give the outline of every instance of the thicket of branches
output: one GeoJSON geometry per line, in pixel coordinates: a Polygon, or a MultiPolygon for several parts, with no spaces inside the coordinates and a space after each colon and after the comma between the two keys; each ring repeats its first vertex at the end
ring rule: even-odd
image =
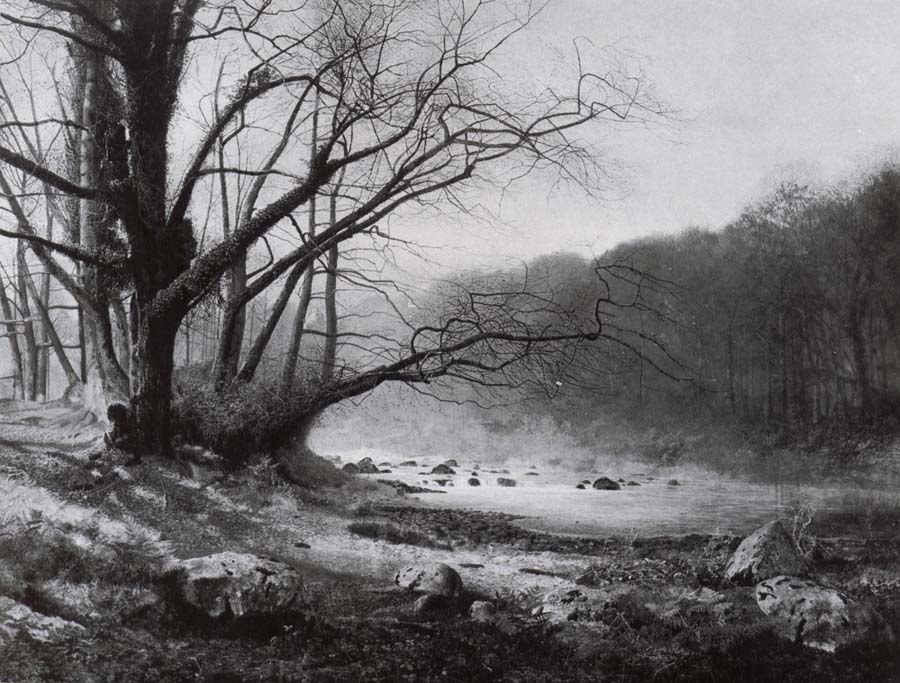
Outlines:
{"type": "Polygon", "coordinates": [[[227,406],[267,366],[267,391],[284,424],[303,424],[327,406],[390,381],[426,384],[439,377],[490,384],[508,380],[511,367],[607,335],[598,307],[584,327],[547,299],[474,288],[469,297],[445,297],[434,318],[406,317],[390,302],[400,323],[361,336],[341,327],[338,290],[345,285],[382,292],[395,286],[381,276],[390,246],[414,247],[415,235],[400,242],[386,227],[398,211],[469,210],[474,192],[502,186],[537,171],[578,191],[592,193],[605,183],[608,170],[589,130],[664,114],[640,81],[619,70],[591,70],[576,46],[566,82],[505,88],[497,77],[498,60],[507,44],[529,29],[545,3],[450,0],[216,2],[212,0],[15,0],[0,11],[4,68],[0,93],[0,190],[5,200],[1,232],[18,252],[14,303],[8,296],[3,312],[20,387],[36,396],[35,350],[52,346],[70,384],[84,383],[87,403],[129,402],[137,452],[170,452],[175,354],[183,347],[185,365],[196,365],[191,338],[203,320],[205,378],[227,406]],[[54,343],[54,316],[31,312],[30,302],[49,311],[55,304],[77,308],[78,342],[54,343]],[[50,275],[68,294],[61,303],[27,284],[32,269],[50,275]],[[272,372],[273,340],[286,323],[292,329],[272,372]],[[302,353],[316,334],[323,342],[313,368],[302,353]],[[81,364],[68,360],[67,346],[82,348],[81,364]],[[309,316],[320,313],[322,327],[313,327],[309,316]],[[36,342],[34,324],[49,341],[36,342]],[[23,338],[27,352],[13,348],[23,338]]]}

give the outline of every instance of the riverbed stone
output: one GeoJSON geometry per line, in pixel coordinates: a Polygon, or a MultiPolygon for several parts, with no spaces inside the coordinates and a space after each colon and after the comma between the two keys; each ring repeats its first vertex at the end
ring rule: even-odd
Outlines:
{"type": "Polygon", "coordinates": [[[837,647],[862,642],[882,642],[893,639],[893,633],[882,617],[869,606],[851,599],[838,591],[799,577],[780,575],[758,583],[755,588],[756,601],[761,610],[772,618],[780,635],[794,642],[832,653],[837,647]]]}
{"type": "Polygon", "coordinates": [[[506,487],[513,487],[517,486],[516,480],[510,478],[500,477],[496,481],[499,486],[506,487]]]}
{"type": "Polygon", "coordinates": [[[444,563],[430,563],[418,565],[409,565],[398,570],[395,576],[395,584],[407,590],[442,596],[455,599],[461,594],[463,586],[462,581],[456,570],[444,563]]]}
{"type": "Polygon", "coordinates": [[[585,485],[581,483],[580,483],[576,485],[576,489],[585,490],[585,485]]]}
{"type": "Polygon", "coordinates": [[[455,474],[455,470],[453,470],[451,466],[445,463],[441,463],[433,467],[430,474],[447,475],[451,475],[455,474]]]}
{"type": "Polygon", "coordinates": [[[83,635],[86,629],[80,624],[57,617],[47,616],[33,611],[28,606],[4,596],[0,596],[0,644],[7,644],[15,640],[18,635],[26,635],[34,640],[49,643],[83,635]]]}
{"type": "Polygon", "coordinates": [[[668,487],[669,486],[676,487],[681,485],[681,483],[676,479],[672,479],[667,482],[668,487]]]}
{"type": "Polygon", "coordinates": [[[454,459],[447,459],[449,460],[445,460],[443,464],[444,464],[450,467],[459,467],[459,466],[458,462],[454,459]]]}
{"type": "Polygon", "coordinates": [[[177,562],[173,570],[175,595],[178,600],[199,610],[212,619],[251,616],[267,616],[297,610],[302,607],[301,593],[303,586],[302,578],[297,570],[283,562],[250,554],[224,552],[177,562]]]}
{"type": "Polygon", "coordinates": [[[406,461],[400,462],[398,466],[403,467],[416,467],[418,466],[416,461],[414,460],[408,460],[406,461]]]}
{"type": "Polygon", "coordinates": [[[794,575],[804,573],[805,563],[793,540],[777,519],[758,529],[742,541],[730,559],[725,569],[725,577],[732,582],[745,585],[757,583],[778,575],[794,575]]]}
{"type": "Polygon", "coordinates": [[[481,486],[481,484],[480,480],[476,477],[472,477],[467,480],[469,481],[468,482],[469,486],[476,487],[481,486]]]}
{"type": "Polygon", "coordinates": [[[615,481],[607,477],[601,477],[597,479],[592,483],[593,489],[598,490],[618,490],[622,487],[615,481]]]}
{"type": "Polygon", "coordinates": [[[357,465],[359,469],[361,474],[376,474],[380,473],[378,466],[369,458],[363,458],[362,460],[358,461],[357,465]]]}

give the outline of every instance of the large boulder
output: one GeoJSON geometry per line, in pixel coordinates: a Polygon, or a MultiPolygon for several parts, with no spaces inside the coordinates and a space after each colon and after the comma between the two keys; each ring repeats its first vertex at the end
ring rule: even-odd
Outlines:
{"type": "Polygon", "coordinates": [[[456,474],[452,467],[445,463],[434,466],[431,471],[431,474],[446,475],[451,475],[456,474]]]}
{"type": "Polygon", "coordinates": [[[793,540],[779,521],[775,520],[764,525],[742,541],[727,564],[725,570],[725,577],[735,583],[746,585],[757,583],[778,575],[794,575],[803,573],[805,568],[804,560],[793,540]]]}
{"type": "Polygon", "coordinates": [[[354,463],[347,463],[342,466],[342,471],[348,474],[357,474],[361,473],[361,468],[354,463]]]}
{"type": "Polygon", "coordinates": [[[600,490],[620,490],[620,485],[615,481],[607,477],[601,477],[597,479],[592,483],[593,489],[600,490]]]}
{"type": "Polygon", "coordinates": [[[84,635],[86,629],[79,624],[57,617],[47,616],[33,611],[25,605],[9,598],[0,595],[0,644],[7,644],[15,640],[18,635],[23,634],[34,640],[42,642],[53,642],[84,635]]]}
{"type": "Polygon", "coordinates": [[[401,568],[395,575],[395,583],[399,586],[408,590],[434,595],[439,595],[456,599],[462,591],[463,584],[459,574],[451,567],[443,563],[432,563],[421,565],[412,565],[401,568]]]}
{"type": "Polygon", "coordinates": [[[300,574],[292,567],[278,560],[231,552],[217,554],[180,561],[174,569],[176,595],[179,600],[199,610],[212,619],[223,618],[274,615],[296,610],[302,606],[301,593],[303,583],[300,574]]]}
{"type": "Polygon", "coordinates": [[[510,478],[500,477],[495,481],[499,486],[506,487],[515,487],[517,484],[516,480],[510,478]]]}
{"type": "Polygon", "coordinates": [[[893,635],[890,628],[879,614],[869,607],[850,599],[838,591],[801,578],[789,576],[777,576],[761,582],[755,586],[756,602],[763,612],[772,617],[780,634],[789,640],[815,648],[831,652],[840,646],[861,642],[883,641],[892,639],[893,635]]]}

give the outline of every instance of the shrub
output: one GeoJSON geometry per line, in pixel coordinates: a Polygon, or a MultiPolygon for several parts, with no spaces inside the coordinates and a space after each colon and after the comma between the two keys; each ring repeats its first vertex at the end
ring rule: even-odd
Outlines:
{"type": "Polygon", "coordinates": [[[291,435],[308,429],[311,424],[303,424],[304,406],[310,405],[310,394],[303,383],[288,395],[283,395],[263,382],[240,383],[225,392],[216,392],[193,372],[176,381],[173,396],[174,429],[191,442],[203,444],[222,456],[233,467],[242,466],[254,454],[271,450],[286,441],[291,435]]]}
{"type": "Polygon", "coordinates": [[[399,527],[392,524],[366,521],[367,522],[353,522],[347,527],[350,532],[358,535],[395,544],[403,544],[448,550],[452,549],[449,544],[440,542],[427,535],[412,529],[399,527]]]}

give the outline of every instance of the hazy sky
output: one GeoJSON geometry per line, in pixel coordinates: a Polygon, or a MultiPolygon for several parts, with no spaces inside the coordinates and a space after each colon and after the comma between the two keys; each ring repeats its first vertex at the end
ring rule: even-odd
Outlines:
{"type": "Polygon", "coordinates": [[[580,198],[564,195],[547,198],[546,188],[534,181],[519,186],[519,191],[503,200],[502,218],[517,229],[486,234],[481,226],[461,225],[459,232],[467,246],[458,251],[478,256],[503,253],[524,257],[564,248],[600,251],[622,240],[653,233],[677,231],[688,225],[720,226],[736,216],[740,208],[788,169],[797,168],[823,181],[845,177],[900,146],[900,3],[890,0],[556,0],[528,33],[513,44],[508,62],[515,71],[531,66],[537,73],[553,50],[569,51],[573,35],[588,38],[597,46],[611,46],[620,53],[635,55],[657,95],[677,113],[677,125],[634,130],[609,138],[612,154],[623,161],[627,192],[598,206],[580,198]]]}

